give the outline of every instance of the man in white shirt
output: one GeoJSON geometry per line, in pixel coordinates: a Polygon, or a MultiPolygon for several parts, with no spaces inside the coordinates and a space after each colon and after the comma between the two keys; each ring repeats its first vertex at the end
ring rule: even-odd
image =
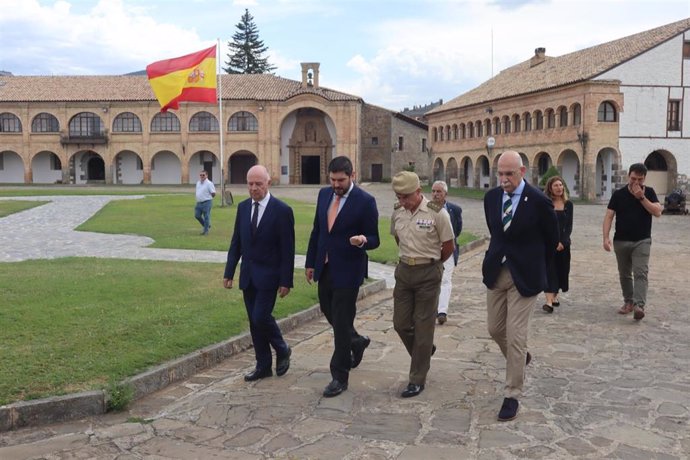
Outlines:
{"type": "Polygon", "coordinates": [[[213,202],[212,201],[216,194],[216,190],[213,183],[208,178],[207,172],[203,169],[199,175],[199,179],[196,184],[196,195],[195,218],[198,220],[202,227],[201,235],[207,235],[211,224],[210,215],[213,202]]]}

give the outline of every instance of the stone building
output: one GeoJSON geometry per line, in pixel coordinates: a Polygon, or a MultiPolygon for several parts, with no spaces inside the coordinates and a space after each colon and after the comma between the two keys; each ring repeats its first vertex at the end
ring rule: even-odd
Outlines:
{"type": "MultiPolygon", "coordinates": [[[[220,183],[221,165],[226,183],[244,183],[247,170],[258,162],[267,166],[275,184],[318,184],[327,182],[326,168],[331,158],[338,155],[350,156],[360,178],[381,180],[389,176],[393,158],[389,155],[372,160],[363,155],[363,126],[367,127],[367,140],[377,136],[384,142],[392,136],[390,129],[396,126],[394,113],[385,110],[388,123],[370,123],[368,105],[359,97],[319,86],[319,63],[303,63],[301,82],[271,75],[220,75],[219,91],[222,95],[222,116],[218,104],[182,103],[179,110],[162,113],[145,76],[0,76],[0,183],[39,183],[176,184],[195,183],[198,170],[205,169],[215,183],[220,183]]],[[[420,146],[415,155],[425,161],[407,160],[428,163],[428,156],[420,146]]],[[[426,136],[426,128],[419,130],[426,136]]]]}
{"type": "Polygon", "coordinates": [[[548,57],[544,48],[538,48],[530,59],[504,70],[491,79],[427,113],[434,176],[465,187],[487,188],[497,184],[495,169],[500,152],[509,149],[519,151],[528,170],[527,178],[535,185],[551,165],[556,165],[567,183],[572,195],[592,200],[609,198],[612,191],[626,181],[627,167],[634,162],[644,162],[650,170],[646,181],[662,195],[671,191],[690,173],[690,124],[682,121],[690,118],[690,18],[559,57],[548,57]]]}

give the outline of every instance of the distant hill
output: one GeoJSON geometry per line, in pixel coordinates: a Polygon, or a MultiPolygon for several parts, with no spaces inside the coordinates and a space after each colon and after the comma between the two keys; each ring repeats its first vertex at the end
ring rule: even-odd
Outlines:
{"type": "Polygon", "coordinates": [[[140,71],[136,71],[124,74],[126,76],[133,76],[146,75],[146,70],[138,70],[140,71]]]}

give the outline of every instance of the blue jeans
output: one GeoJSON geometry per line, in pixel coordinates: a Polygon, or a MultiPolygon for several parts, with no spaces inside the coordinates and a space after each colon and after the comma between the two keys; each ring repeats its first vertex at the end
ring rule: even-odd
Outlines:
{"type": "Polygon", "coordinates": [[[207,234],[211,224],[210,216],[213,201],[211,200],[201,202],[197,202],[195,209],[195,217],[203,227],[203,232],[207,234]]]}

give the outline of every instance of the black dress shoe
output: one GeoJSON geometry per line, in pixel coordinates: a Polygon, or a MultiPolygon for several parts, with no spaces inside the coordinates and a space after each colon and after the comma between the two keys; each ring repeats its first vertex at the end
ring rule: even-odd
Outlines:
{"type": "Polygon", "coordinates": [[[352,348],[352,359],[351,368],[356,368],[361,363],[365,349],[370,345],[370,338],[366,336],[362,336],[352,348]]]}
{"type": "Polygon", "coordinates": [[[530,353],[528,351],[526,354],[526,365],[529,365],[532,359],[532,357],[530,353]]]}
{"type": "Polygon", "coordinates": [[[431,356],[433,356],[435,354],[436,350],[437,349],[435,345],[432,344],[431,356]]]}
{"type": "Polygon", "coordinates": [[[277,357],[276,364],[276,375],[281,376],[285,374],[288,370],[290,366],[291,349],[288,345],[287,353],[281,357],[277,357]]]}
{"type": "Polygon", "coordinates": [[[244,380],[248,382],[255,381],[263,378],[270,377],[273,375],[270,367],[265,369],[256,369],[250,373],[244,376],[244,380]]]}
{"type": "Polygon", "coordinates": [[[498,415],[498,421],[509,421],[515,419],[517,415],[519,407],[519,403],[517,399],[513,398],[504,398],[502,406],[498,415]]]}
{"type": "Polygon", "coordinates": [[[348,384],[339,381],[334,378],[326,387],[323,392],[323,397],[332,397],[336,396],[340,394],[348,388],[348,384]]]}
{"type": "Polygon", "coordinates": [[[410,383],[409,383],[405,390],[401,393],[401,397],[406,398],[413,397],[419,395],[424,389],[424,385],[418,385],[410,383]]]}

